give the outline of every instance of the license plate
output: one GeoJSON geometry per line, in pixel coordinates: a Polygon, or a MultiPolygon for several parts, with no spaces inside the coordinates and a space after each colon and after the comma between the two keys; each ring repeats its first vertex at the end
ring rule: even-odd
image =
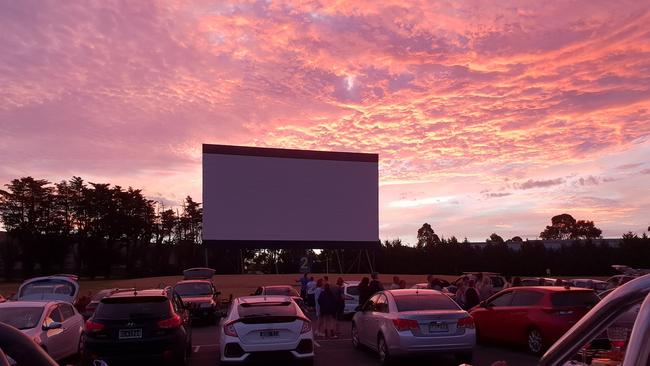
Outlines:
{"type": "Polygon", "coordinates": [[[119,330],[119,336],[118,334],[119,339],[138,339],[142,338],[142,329],[123,329],[119,330]]]}
{"type": "Polygon", "coordinates": [[[446,332],[448,331],[448,327],[446,323],[442,322],[433,322],[429,324],[429,331],[430,333],[441,332],[446,332]]]}
{"type": "Polygon", "coordinates": [[[260,336],[263,337],[275,337],[279,336],[279,331],[275,330],[271,330],[267,331],[260,331],[260,336]]]}

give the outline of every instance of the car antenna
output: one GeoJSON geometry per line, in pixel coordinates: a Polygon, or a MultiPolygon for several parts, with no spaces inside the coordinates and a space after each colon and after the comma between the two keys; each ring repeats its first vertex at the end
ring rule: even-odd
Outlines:
{"type": "Polygon", "coordinates": [[[135,284],[134,283],[134,288],[133,286],[134,289],[134,293],[133,291],[134,296],[137,296],[137,288],[135,284]]]}

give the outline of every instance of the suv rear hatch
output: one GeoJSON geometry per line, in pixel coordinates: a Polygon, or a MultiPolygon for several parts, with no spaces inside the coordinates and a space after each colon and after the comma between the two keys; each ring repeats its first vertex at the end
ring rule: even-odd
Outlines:
{"type": "Polygon", "coordinates": [[[65,276],[49,276],[45,277],[38,277],[27,280],[20,287],[18,293],[17,300],[28,301],[33,301],[44,300],[51,301],[56,300],[65,301],[71,303],[75,302],[79,294],[79,285],[75,277],[65,276]]]}
{"type": "Polygon", "coordinates": [[[210,280],[214,276],[215,270],[210,268],[191,268],[183,271],[184,280],[188,280],[205,279],[210,280]]]}

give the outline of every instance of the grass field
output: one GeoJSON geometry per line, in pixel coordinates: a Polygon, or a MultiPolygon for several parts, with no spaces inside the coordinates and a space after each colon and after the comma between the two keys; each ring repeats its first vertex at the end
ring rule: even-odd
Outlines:
{"type": "MultiPolygon", "coordinates": [[[[227,297],[231,294],[236,297],[253,293],[258,286],[287,284],[297,286],[297,280],[302,276],[298,274],[266,274],[260,275],[249,274],[245,275],[216,275],[213,280],[218,290],[222,292],[222,297],[227,297]]],[[[163,277],[155,277],[132,279],[100,280],[79,280],[82,295],[90,291],[94,293],[102,289],[123,287],[135,287],[139,289],[163,287],[167,285],[172,285],[181,280],[183,276],[165,276],[163,277]]],[[[6,297],[16,292],[21,282],[0,282],[0,293],[6,297]]],[[[426,275],[398,275],[407,282],[407,286],[426,281],[426,275]]],[[[345,274],[341,276],[345,280],[359,280],[365,275],[361,274],[345,274]]],[[[393,274],[382,274],[380,278],[386,285],[391,284],[393,274]]],[[[457,276],[440,275],[438,277],[450,280],[457,278],[457,276]]],[[[334,282],[340,275],[334,274],[329,274],[330,281],[334,282]]],[[[327,274],[312,274],[317,279],[327,274]]]]}
{"type": "MultiPolygon", "coordinates": [[[[222,298],[227,298],[231,293],[234,297],[252,294],[257,287],[264,285],[292,285],[297,286],[297,280],[303,275],[297,274],[263,274],[259,275],[253,274],[241,275],[216,275],[213,280],[217,288],[222,294],[222,298]]],[[[94,293],[102,289],[133,287],[138,289],[157,288],[172,285],[181,280],[183,276],[165,276],[161,277],[155,277],[132,279],[98,280],[80,280],[81,294],[94,293]]],[[[16,292],[21,282],[0,282],[0,294],[7,297],[16,292]]],[[[407,288],[417,283],[426,282],[426,275],[397,275],[407,282],[407,288]]],[[[359,280],[367,274],[345,274],[340,276],[345,280],[359,280]]],[[[381,274],[380,279],[387,287],[392,281],[393,274],[381,274]]],[[[435,275],[437,277],[451,281],[459,277],[455,275],[435,275]]],[[[339,275],[337,274],[329,274],[330,282],[334,282],[339,275]]],[[[327,274],[312,274],[317,279],[327,274]]],[[[606,277],[589,277],[596,279],[606,279],[606,277]]]]}

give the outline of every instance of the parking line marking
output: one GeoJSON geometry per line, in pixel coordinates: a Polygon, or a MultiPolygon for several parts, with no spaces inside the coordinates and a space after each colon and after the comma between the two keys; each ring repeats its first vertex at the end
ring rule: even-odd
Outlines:
{"type": "Polygon", "coordinates": [[[340,338],[342,339],[322,339],[319,341],[324,342],[328,342],[345,341],[349,341],[353,340],[351,338],[349,339],[344,339],[340,338]]]}
{"type": "Polygon", "coordinates": [[[201,346],[194,346],[193,349],[193,353],[198,353],[201,346]]]}
{"type": "Polygon", "coordinates": [[[321,346],[315,339],[314,341],[314,345],[317,347],[321,347],[321,346]]]}

